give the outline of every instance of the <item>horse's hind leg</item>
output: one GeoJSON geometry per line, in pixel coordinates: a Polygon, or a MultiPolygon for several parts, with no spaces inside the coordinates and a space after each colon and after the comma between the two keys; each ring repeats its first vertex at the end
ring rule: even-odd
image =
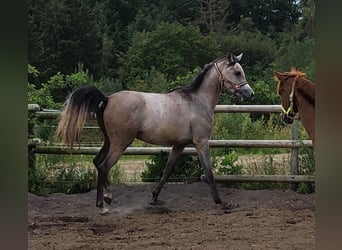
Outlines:
{"type": "Polygon", "coordinates": [[[113,165],[115,165],[123,153],[125,151],[126,147],[111,147],[108,152],[108,153],[101,163],[99,164],[97,168],[98,172],[97,195],[96,206],[100,208],[101,209],[100,213],[103,214],[107,213],[108,211],[104,204],[104,200],[107,204],[110,204],[112,200],[112,195],[110,191],[108,190],[109,182],[109,172],[113,165]]]}
{"type": "Polygon", "coordinates": [[[180,156],[184,149],[185,145],[176,145],[174,146],[173,146],[172,150],[169,155],[168,160],[166,164],[166,166],[163,172],[163,176],[162,176],[161,180],[153,190],[152,195],[153,195],[151,200],[150,203],[151,204],[157,204],[158,198],[158,196],[163,186],[172,172],[172,169],[175,162],[180,156]]]}

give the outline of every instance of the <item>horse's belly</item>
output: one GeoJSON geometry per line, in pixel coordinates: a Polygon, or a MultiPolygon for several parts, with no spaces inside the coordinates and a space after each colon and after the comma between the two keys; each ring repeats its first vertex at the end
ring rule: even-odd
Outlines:
{"type": "Polygon", "coordinates": [[[161,127],[155,127],[154,129],[144,130],[139,132],[137,136],[137,138],[149,143],[154,144],[169,146],[179,144],[183,144],[190,143],[192,140],[190,133],[190,131],[186,131],[186,129],[182,129],[172,126],[165,126],[161,127]]]}

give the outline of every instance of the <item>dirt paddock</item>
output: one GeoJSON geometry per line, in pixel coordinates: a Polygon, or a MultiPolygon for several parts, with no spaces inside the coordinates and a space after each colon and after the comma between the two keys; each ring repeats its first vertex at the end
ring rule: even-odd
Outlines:
{"type": "Polygon", "coordinates": [[[226,209],[214,204],[211,198],[209,188],[205,183],[194,183],[190,184],[166,184],[159,197],[164,201],[162,205],[154,206],[147,204],[150,198],[153,185],[118,185],[112,186],[113,195],[114,199],[108,215],[100,216],[95,205],[96,190],[82,194],[67,195],[63,194],[53,194],[47,197],[40,197],[28,193],[28,249],[203,249],[314,249],[315,228],[314,219],[314,195],[302,195],[289,190],[242,190],[219,187],[221,198],[235,207],[231,209],[226,209]]]}

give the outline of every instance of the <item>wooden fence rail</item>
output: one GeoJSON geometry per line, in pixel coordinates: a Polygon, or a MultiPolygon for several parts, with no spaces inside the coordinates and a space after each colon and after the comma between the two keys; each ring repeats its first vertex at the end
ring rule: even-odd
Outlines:
{"type": "MultiPolygon", "coordinates": [[[[277,113],[281,112],[281,105],[217,105],[214,110],[215,113],[277,113]]],[[[35,112],[35,116],[38,118],[45,119],[55,119],[59,117],[61,112],[57,110],[45,109],[40,109],[39,105],[35,104],[29,104],[28,107],[28,111],[33,112],[35,112]]]]}
{"type": "MultiPolygon", "coordinates": [[[[312,147],[312,143],[311,140],[295,141],[297,140],[210,140],[209,144],[211,148],[216,148],[229,147],[236,148],[240,147],[257,148],[300,148],[304,146],[312,147]]],[[[101,147],[87,147],[79,146],[81,147],[74,146],[71,152],[67,147],[63,146],[45,146],[35,145],[35,143],[31,143],[31,146],[36,146],[35,153],[46,154],[69,154],[71,153],[77,155],[96,155],[99,151],[101,147]]],[[[124,153],[126,155],[154,155],[159,154],[163,152],[169,153],[171,151],[171,147],[128,147],[124,153]]],[[[192,147],[188,147],[184,149],[183,154],[196,155],[196,149],[192,147]]]]}
{"type": "MultiPolygon", "coordinates": [[[[301,176],[297,175],[298,171],[298,149],[302,147],[312,147],[312,140],[307,140],[299,141],[294,132],[291,140],[210,140],[209,144],[211,148],[215,148],[230,147],[235,148],[239,147],[256,148],[291,148],[291,176],[249,176],[245,175],[223,176],[215,176],[215,179],[219,182],[233,181],[242,182],[256,181],[257,182],[286,182],[290,183],[307,182],[314,182],[314,176],[301,176]]],[[[277,113],[281,112],[281,105],[216,105],[214,112],[217,113],[277,113]]],[[[28,146],[36,153],[41,154],[70,154],[70,150],[64,146],[46,146],[40,145],[34,142],[30,142],[28,146]]],[[[159,154],[162,152],[170,152],[172,147],[128,147],[124,154],[129,155],[148,155],[159,154]]],[[[42,119],[56,119],[61,115],[59,110],[40,109],[39,105],[33,104],[29,104],[28,107],[29,112],[35,112],[35,117],[42,119]]],[[[72,154],[95,155],[100,149],[100,147],[87,147],[81,146],[77,147],[76,144],[73,149],[72,154]]],[[[191,147],[186,147],[183,153],[186,154],[196,154],[195,148],[191,147]]]]}

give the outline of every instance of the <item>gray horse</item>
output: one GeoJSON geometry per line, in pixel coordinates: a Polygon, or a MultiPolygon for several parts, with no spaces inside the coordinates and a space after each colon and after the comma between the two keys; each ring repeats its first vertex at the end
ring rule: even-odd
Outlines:
{"type": "Polygon", "coordinates": [[[233,95],[247,101],[255,94],[246,80],[244,72],[239,62],[243,54],[236,56],[230,53],[226,56],[221,57],[206,65],[200,73],[189,86],[178,88],[166,93],[149,93],[130,91],[121,91],[107,97],[95,87],[91,86],[80,88],[71,93],[67,100],[56,131],[56,138],[61,140],[72,148],[74,142],[79,140],[87,118],[91,113],[95,113],[100,127],[104,136],[104,144],[99,152],[93,160],[98,172],[97,193],[96,206],[100,208],[100,213],[104,214],[109,211],[107,206],[112,202],[112,194],[108,188],[109,184],[108,175],[109,171],[132,142],[136,138],[149,143],[167,146],[172,146],[161,180],[153,190],[151,204],[158,204],[158,196],[164,184],[171,173],[173,164],[180,156],[186,145],[193,143],[198,154],[201,165],[204,171],[204,179],[208,183],[214,202],[218,204],[224,204],[217,191],[210,160],[210,151],[208,141],[211,135],[215,107],[222,90],[227,90],[233,95]]]}

